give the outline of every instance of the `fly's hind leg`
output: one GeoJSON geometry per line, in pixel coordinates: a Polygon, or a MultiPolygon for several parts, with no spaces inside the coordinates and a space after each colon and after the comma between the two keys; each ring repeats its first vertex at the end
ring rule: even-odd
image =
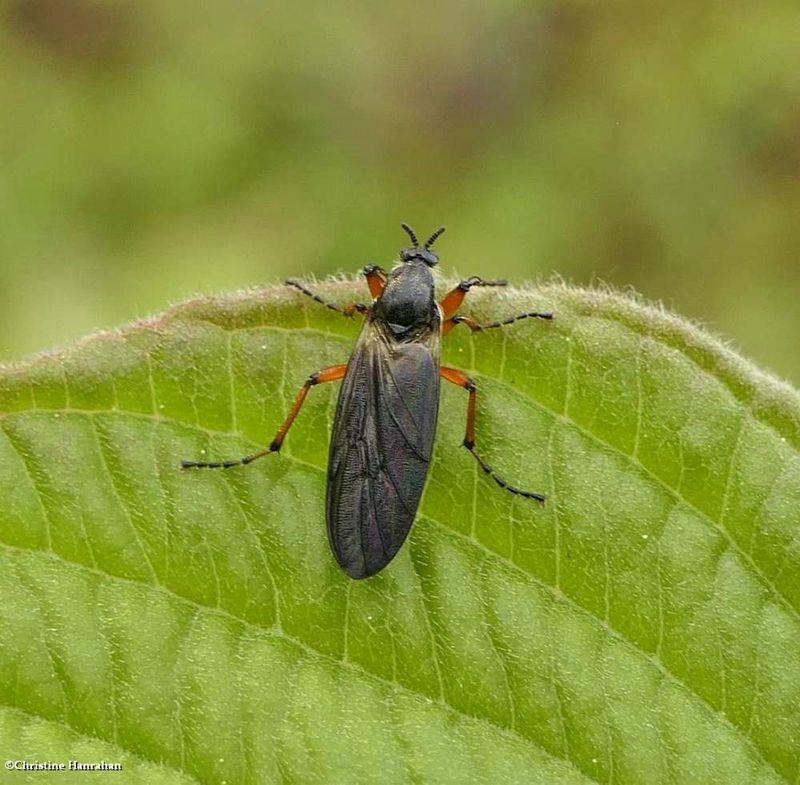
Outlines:
{"type": "Polygon", "coordinates": [[[465,389],[469,392],[466,432],[463,444],[475,458],[483,471],[492,477],[499,486],[514,494],[544,502],[546,497],[538,493],[523,490],[511,485],[494,471],[492,467],[479,455],[475,448],[475,426],[477,387],[475,382],[462,371],[447,367],[441,367],[440,372],[442,378],[465,389]]]}
{"type": "Polygon", "coordinates": [[[308,378],[299,392],[291,409],[286,419],[278,431],[268,448],[239,459],[223,461],[206,462],[185,460],[181,462],[181,467],[185,469],[192,468],[221,468],[225,469],[240,465],[245,465],[269,454],[279,452],[287,434],[299,413],[311,387],[324,383],[340,380],[344,377],[347,368],[347,364],[341,364],[316,372],[308,378]]]}

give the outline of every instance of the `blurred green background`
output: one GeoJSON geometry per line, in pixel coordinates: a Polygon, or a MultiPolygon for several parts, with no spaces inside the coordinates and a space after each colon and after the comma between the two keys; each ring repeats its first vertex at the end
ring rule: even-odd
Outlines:
{"type": "Polygon", "coordinates": [[[601,280],[645,294],[705,323],[763,366],[800,383],[798,260],[800,256],[800,4],[795,0],[752,2],[399,2],[369,3],[12,0],[0,6],[0,359],[12,359],[159,310],[188,295],[276,282],[287,276],[357,270],[368,261],[388,262],[405,242],[397,224],[404,219],[425,234],[443,222],[450,230],[438,245],[444,273],[504,276],[518,282],[558,274],[578,284],[601,280]]]}

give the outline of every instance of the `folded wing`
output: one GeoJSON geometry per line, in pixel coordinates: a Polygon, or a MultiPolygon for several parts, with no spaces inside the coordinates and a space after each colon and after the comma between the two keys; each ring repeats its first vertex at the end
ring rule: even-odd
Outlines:
{"type": "Polygon", "coordinates": [[[439,329],[432,329],[410,342],[400,342],[373,322],[366,324],[349,364],[341,389],[331,440],[327,492],[327,527],[332,550],[343,569],[354,578],[364,578],[375,574],[388,564],[407,538],[419,505],[431,459],[438,413],[439,391],[439,329]]]}

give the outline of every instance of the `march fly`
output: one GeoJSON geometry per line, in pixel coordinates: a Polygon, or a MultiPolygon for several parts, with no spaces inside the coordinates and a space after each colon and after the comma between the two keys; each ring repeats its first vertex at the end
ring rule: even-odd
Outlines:
{"type": "Polygon", "coordinates": [[[279,451],[312,386],[342,379],[331,439],[327,475],[326,517],[329,542],[337,562],[348,575],[357,580],[373,576],[389,564],[406,540],[417,512],[431,461],[438,415],[441,378],[468,390],[466,434],[463,443],[487,475],[506,491],[543,503],[545,496],[507,484],[475,449],[476,382],[462,371],[440,364],[440,339],[461,323],[476,331],[501,327],[525,318],[553,319],[551,312],[529,312],[483,326],[470,317],[456,314],[470,288],[481,286],[506,286],[506,281],[467,277],[437,303],[431,269],[440,261],[432,246],[445,229],[438,228],[423,245],[409,226],[402,224],[413,245],[401,251],[399,263],[388,273],[374,264],[363,270],[372,299],[371,304],[355,303],[342,307],[326,301],[297,281],[286,282],[324,306],[348,316],[361,312],[365,322],[349,363],[332,366],[312,374],[302,387],[288,415],[268,448],[240,459],[217,462],[182,461],[182,468],[228,468],[245,464],[279,451]]]}

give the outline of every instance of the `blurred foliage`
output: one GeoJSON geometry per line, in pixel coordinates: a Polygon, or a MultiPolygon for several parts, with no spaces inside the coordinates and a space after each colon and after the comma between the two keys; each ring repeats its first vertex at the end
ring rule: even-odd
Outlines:
{"type": "Polygon", "coordinates": [[[451,229],[439,246],[448,273],[503,275],[518,281],[559,273],[569,280],[629,286],[705,322],[777,373],[800,381],[797,263],[800,247],[800,8],[795,0],[766,0],[760,3],[674,2],[518,2],[256,3],[57,0],[11,0],[0,11],[0,357],[11,358],[150,312],[190,293],[262,284],[293,275],[354,271],[368,261],[389,262],[404,241],[397,224],[406,219],[425,233],[442,222],[451,229]]]}

